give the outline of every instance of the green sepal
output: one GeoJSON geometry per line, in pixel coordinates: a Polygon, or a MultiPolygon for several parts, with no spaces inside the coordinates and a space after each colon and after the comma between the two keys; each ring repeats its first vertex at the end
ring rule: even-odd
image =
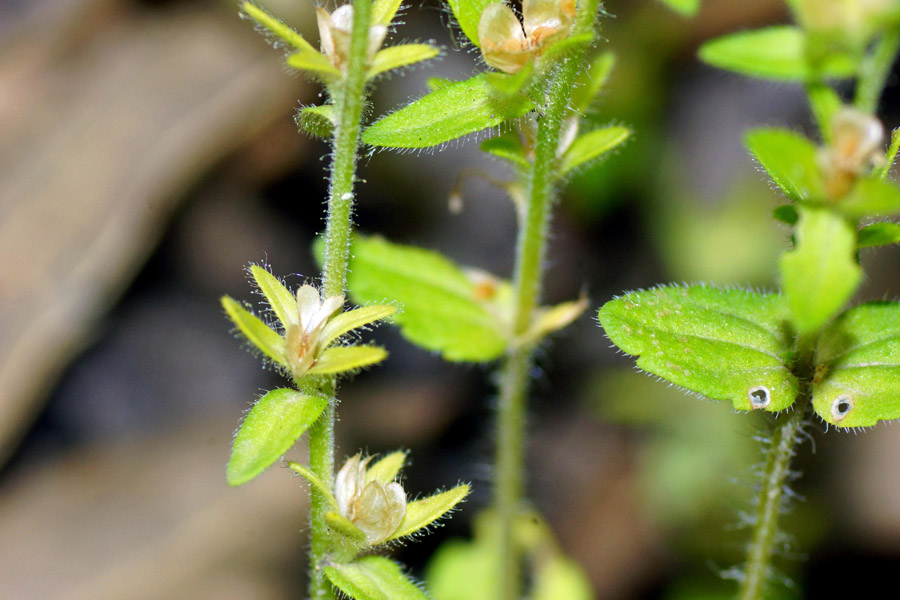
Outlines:
{"type": "Polygon", "coordinates": [[[579,167],[598,158],[622,144],[631,137],[631,131],[628,127],[620,126],[607,126],[589,132],[575,139],[561,158],[557,172],[557,178],[563,178],[579,167]]]}
{"type": "Polygon", "coordinates": [[[800,218],[795,232],[796,248],[782,255],[780,263],[782,286],[787,297],[792,316],[791,321],[800,334],[812,334],[820,328],[842,308],[854,293],[862,277],[862,271],[854,259],[856,250],[856,231],[843,217],[827,209],[801,205],[799,209],[800,218]]]}
{"type": "Polygon", "coordinates": [[[508,161],[515,167],[522,170],[528,169],[531,163],[526,156],[524,149],[513,131],[505,134],[487,139],[482,142],[480,148],[483,151],[508,161]]]}
{"type": "Polygon", "coordinates": [[[366,482],[376,480],[384,484],[394,481],[405,464],[407,456],[407,453],[403,451],[395,451],[383,457],[366,469],[366,482]]]}
{"type": "Polygon", "coordinates": [[[311,51],[316,52],[315,48],[298,33],[294,30],[266,11],[257,6],[251,2],[244,1],[241,6],[241,13],[254,21],[261,26],[264,30],[290,46],[302,51],[311,51]]]}
{"type": "Polygon", "coordinates": [[[539,342],[547,336],[566,327],[581,315],[587,307],[587,298],[583,297],[576,301],[564,302],[551,307],[543,307],[537,310],[527,330],[517,338],[517,344],[521,346],[528,346],[539,342]]]}
{"type": "Polygon", "coordinates": [[[351,371],[375,364],[384,360],[387,356],[387,351],[378,346],[359,345],[355,346],[342,346],[326,349],[317,359],[313,367],[308,370],[308,375],[328,375],[351,371]]]}
{"type": "Polygon", "coordinates": [[[326,398],[306,395],[292,389],[280,388],[266,393],[250,410],[237,433],[227,468],[226,477],[229,485],[238,486],[254,478],[276,461],[285,453],[319,416],[327,405],[326,398]]]}
{"type": "Polygon", "coordinates": [[[574,561],[560,554],[556,554],[547,559],[536,570],[534,577],[534,589],[530,597],[534,600],[595,600],[591,582],[582,568],[574,561]]]}
{"type": "Polygon", "coordinates": [[[285,344],[284,339],[261,320],[246,309],[237,301],[228,296],[221,297],[221,303],[227,315],[236,326],[242,335],[254,346],[258,349],[270,360],[282,367],[287,368],[287,364],[284,359],[285,344]]]}
{"type": "Polygon", "coordinates": [[[327,511],[324,515],[324,519],[327,525],[335,531],[343,535],[360,544],[366,543],[366,534],[350,520],[335,511],[327,511]]]}
{"type": "Polygon", "coordinates": [[[498,0],[448,0],[448,3],[463,33],[476,47],[480,47],[478,36],[478,27],[482,13],[486,6],[498,0]]]}
{"type": "Polygon", "coordinates": [[[384,72],[433,58],[440,53],[439,49],[428,44],[416,43],[390,46],[379,51],[375,56],[370,67],[367,71],[366,78],[371,79],[384,72]]]}
{"type": "Polygon", "coordinates": [[[304,465],[293,461],[288,461],[286,466],[303,477],[327,499],[332,506],[336,509],[338,508],[337,502],[333,495],[331,490],[316,475],[313,471],[304,465]]]}
{"type": "Polygon", "coordinates": [[[402,0],[374,0],[372,4],[371,21],[371,25],[389,25],[395,16],[400,7],[402,0]]]}
{"type": "Polygon", "coordinates": [[[870,176],[858,180],[850,192],[836,205],[843,214],[856,218],[888,216],[900,212],[900,188],[891,182],[870,176]]]}
{"type": "Polygon", "coordinates": [[[485,81],[499,93],[505,95],[516,95],[523,91],[531,81],[534,71],[534,60],[529,60],[520,70],[515,73],[511,74],[500,72],[490,72],[484,73],[485,81]]]}
{"type": "Polygon", "coordinates": [[[699,10],[701,4],[700,0],[660,0],[660,1],[679,14],[686,17],[691,17],[696,15],[699,10]]]}
{"type": "Polygon", "coordinates": [[[468,495],[470,491],[470,487],[464,483],[449,490],[426,498],[413,501],[407,504],[405,515],[397,530],[385,541],[397,539],[410,535],[434,522],[444,516],[468,495]]]}
{"type": "Polygon", "coordinates": [[[583,114],[587,111],[602,89],[606,84],[615,65],[616,58],[614,53],[607,51],[599,54],[595,57],[588,68],[581,71],[577,77],[575,86],[572,92],[572,100],[575,107],[583,114]]]}
{"type": "Polygon", "coordinates": [[[773,180],[792,201],[807,201],[813,199],[820,199],[824,194],[821,177],[816,161],[817,149],[813,143],[803,136],[787,130],[774,128],[753,129],[745,135],[745,145],[765,169],[773,180]]]}
{"type": "Polygon", "coordinates": [[[386,305],[371,305],[340,313],[330,319],[322,329],[320,346],[325,347],[330,345],[341,336],[351,331],[365,326],[390,316],[397,312],[397,307],[386,305]]]}
{"type": "Polygon", "coordinates": [[[380,556],[366,556],[348,563],[332,564],[325,567],[325,574],[334,586],[351,598],[358,600],[429,600],[424,592],[404,574],[400,566],[390,559],[380,556]]]}
{"type": "Polygon", "coordinates": [[[900,304],[893,302],[872,302],[852,308],[841,315],[824,330],[818,341],[816,360],[818,366],[813,385],[813,406],[818,415],[829,423],[842,427],[871,426],[882,420],[890,420],[900,417],[900,330],[900,304]]]}
{"type": "Polygon", "coordinates": [[[862,228],[857,235],[857,248],[874,247],[900,243],[900,225],[893,223],[874,223],[862,228]]]}
{"type": "Polygon", "coordinates": [[[315,138],[324,139],[329,139],[333,136],[336,125],[336,117],[333,105],[304,106],[295,116],[295,122],[300,130],[315,138]]]}
{"type": "Polygon", "coordinates": [[[703,285],[684,286],[669,286],[631,293],[608,302],[599,310],[599,320],[610,340],[624,352],[638,357],[637,364],[641,369],[691,391],[712,399],[730,401],[736,410],[762,408],[771,411],[782,411],[794,402],[799,384],[788,367],[792,350],[792,337],[786,325],[789,313],[783,296],[733,289],[720,289],[703,285]]]}
{"type": "Polygon", "coordinates": [[[832,139],[831,130],[831,126],[833,115],[843,107],[843,101],[834,89],[828,84],[821,82],[814,82],[807,85],[807,94],[812,112],[818,125],[826,144],[830,144],[832,139]]]}
{"type": "Polygon", "coordinates": [[[487,80],[484,73],[467,80],[451,84],[433,91],[416,101],[378,120],[364,131],[362,137],[363,142],[372,146],[402,148],[422,148],[438,145],[481,130],[498,125],[504,121],[520,117],[533,108],[533,104],[529,98],[520,94],[506,94],[498,92],[487,80]]]}
{"type": "Polygon", "coordinates": [[[299,70],[308,71],[322,77],[326,81],[330,81],[338,79],[342,76],[341,71],[334,67],[327,57],[323,54],[315,50],[301,50],[288,56],[286,60],[286,64],[291,67],[299,70]]]}
{"type": "Polygon", "coordinates": [[[784,204],[786,205],[781,205],[775,208],[772,213],[773,218],[786,224],[792,226],[796,224],[799,218],[796,206],[792,204],[784,204]]]}
{"type": "Polygon", "coordinates": [[[856,62],[843,54],[828,55],[814,70],[810,67],[806,52],[806,37],[801,29],[791,26],[773,26],[762,29],[731,34],[704,43],[699,50],[699,58],[712,66],[754,77],[770,79],[804,81],[820,78],[844,78],[854,75],[856,62]]]}
{"type": "Polygon", "coordinates": [[[297,314],[298,310],[297,299],[273,274],[266,269],[257,265],[250,265],[249,271],[261,293],[262,293],[285,331],[291,323],[296,324],[291,316],[297,314]]]}
{"type": "Polygon", "coordinates": [[[477,296],[477,287],[461,268],[437,252],[391,243],[381,238],[356,236],[352,244],[348,273],[348,288],[356,302],[396,301],[402,310],[394,318],[404,337],[425,349],[439,351],[446,360],[482,362],[493,360],[501,356],[509,344],[509,338],[503,325],[488,303],[477,296]]]}

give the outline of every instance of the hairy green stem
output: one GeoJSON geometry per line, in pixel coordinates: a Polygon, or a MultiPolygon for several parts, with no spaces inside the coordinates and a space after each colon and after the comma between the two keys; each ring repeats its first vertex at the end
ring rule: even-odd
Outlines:
{"type": "MultiPolygon", "coordinates": [[[[563,121],[566,116],[576,74],[584,55],[583,47],[563,60],[549,76],[544,87],[546,101],[539,119],[534,158],[527,183],[527,202],[521,215],[517,241],[514,280],[513,334],[518,337],[528,329],[539,301],[543,282],[543,264],[546,252],[549,218],[556,191],[555,167],[563,121]]],[[[499,522],[498,569],[497,582],[501,600],[518,600],[522,582],[518,553],[514,541],[515,520],[520,511],[523,495],[525,470],[524,451],[527,400],[534,347],[516,346],[508,352],[500,371],[495,464],[494,503],[499,522]]],[[[598,3],[589,1],[583,5],[576,33],[592,30],[598,3]]]]}
{"type": "Polygon", "coordinates": [[[779,419],[769,440],[766,452],[766,463],[758,497],[752,537],[747,552],[747,556],[738,597],[742,600],[762,600],[767,597],[765,592],[770,577],[774,546],[778,536],[778,519],[782,509],[787,481],[790,474],[790,465],[807,420],[812,397],[812,382],[815,370],[813,358],[815,343],[814,338],[800,340],[800,353],[792,370],[801,383],[792,413],[779,419]]]}
{"type": "Polygon", "coordinates": [[[854,103],[859,110],[873,115],[877,109],[877,105],[893,63],[900,48],[900,31],[895,31],[886,32],[875,46],[874,50],[864,58],[858,78],[854,103]]]}
{"type": "MultiPolygon", "coordinates": [[[[343,295],[348,261],[354,186],[363,108],[365,101],[365,79],[369,26],[371,15],[371,0],[355,0],[351,42],[346,76],[330,89],[338,118],[334,133],[325,240],[325,258],[323,270],[323,296],[343,295]]],[[[334,600],[332,585],[326,579],[323,567],[329,551],[334,545],[333,535],[325,522],[324,513],[332,508],[324,494],[313,488],[311,493],[311,537],[309,594],[312,600],[334,600]]],[[[332,487],[334,478],[334,437],[336,398],[336,382],[332,381],[320,390],[329,400],[327,407],[309,431],[309,457],[311,470],[323,484],[332,487]]]]}

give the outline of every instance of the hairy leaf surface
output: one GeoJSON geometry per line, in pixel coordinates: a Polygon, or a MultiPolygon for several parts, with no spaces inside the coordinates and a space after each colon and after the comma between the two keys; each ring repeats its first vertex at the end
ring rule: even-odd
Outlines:
{"type": "Polygon", "coordinates": [[[356,600],[429,600],[424,592],[404,574],[400,566],[390,559],[380,556],[366,556],[350,563],[334,564],[325,567],[326,576],[335,586],[348,596],[356,600]]]}

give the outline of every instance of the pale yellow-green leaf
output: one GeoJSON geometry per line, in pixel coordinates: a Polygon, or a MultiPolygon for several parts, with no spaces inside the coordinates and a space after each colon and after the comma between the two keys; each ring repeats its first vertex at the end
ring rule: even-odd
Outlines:
{"type": "Polygon", "coordinates": [[[528,345],[538,342],[548,335],[567,326],[583,313],[587,306],[587,298],[584,297],[576,301],[565,302],[552,307],[541,309],[526,332],[517,340],[519,345],[528,345]]]}
{"type": "Polygon", "coordinates": [[[329,60],[324,54],[314,50],[302,50],[288,56],[286,63],[291,67],[300,70],[309,71],[321,75],[327,79],[339,78],[341,73],[329,60]]]}
{"type": "Polygon", "coordinates": [[[298,33],[264,10],[250,2],[244,1],[241,8],[242,12],[279,39],[297,49],[303,51],[315,51],[312,45],[308,42],[298,33]]]}
{"type": "Polygon", "coordinates": [[[397,539],[411,534],[425,527],[439,518],[452,509],[467,496],[470,490],[469,485],[463,484],[450,490],[422,499],[408,502],[405,516],[399,527],[387,540],[397,539]]]}
{"type": "Polygon", "coordinates": [[[351,562],[331,564],[325,567],[325,573],[329,580],[343,593],[356,600],[429,600],[424,592],[404,574],[400,566],[390,559],[380,556],[366,556],[351,562]]]}
{"type": "Polygon", "coordinates": [[[389,483],[395,479],[405,464],[407,453],[403,451],[395,451],[385,456],[369,467],[366,473],[366,482],[376,480],[385,484],[389,483]]]}
{"type": "Polygon", "coordinates": [[[343,335],[351,331],[387,317],[396,312],[396,307],[387,305],[371,305],[341,313],[330,319],[322,330],[321,339],[322,346],[326,347],[343,335]]]}
{"type": "Polygon", "coordinates": [[[366,543],[366,534],[351,521],[337,512],[333,511],[327,511],[324,516],[325,522],[330,528],[359,543],[366,543]]]}
{"type": "Polygon", "coordinates": [[[387,353],[383,348],[375,346],[338,346],[324,351],[316,361],[314,366],[307,373],[312,375],[334,374],[354,370],[380,362],[387,357],[387,353]]]}
{"type": "Polygon", "coordinates": [[[631,136],[631,129],[621,126],[610,126],[591,131],[581,136],[574,141],[562,157],[556,175],[561,178],[580,166],[605,154],[626,141],[631,136]]]}
{"type": "Polygon", "coordinates": [[[303,477],[325,497],[333,507],[338,508],[337,502],[334,497],[330,489],[306,466],[290,460],[287,464],[289,468],[303,477]]]}
{"type": "Polygon", "coordinates": [[[222,305],[228,316],[235,324],[242,335],[268,358],[282,367],[288,367],[284,357],[284,350],[285,346],[284,339],[261,320],[246,309],[237,301],[227,296],[223,296],[221,300],[222,305]]]}
{"type": "Polygon", "coordinates": [[[427,44],[419,43],[415,44],[406,44],[387,47],[377,53],[366,75],[367,79],[371,79],[384,72],[433,58],[439,54],[439,49],[427,44]]]}
{"type": "Polygon", "coordinates": [[[375,0],[372,4],[371,25],[389,25],[398,11],[403,0],[375,0]]]}
{"type": "Polygon", "coordinates": [[[257,265],[250,265],[250,271],[257,285],[285,330],[292,324],[297,324],[297,302],[295,297],[275,276],[266,269],[257,265]]]}

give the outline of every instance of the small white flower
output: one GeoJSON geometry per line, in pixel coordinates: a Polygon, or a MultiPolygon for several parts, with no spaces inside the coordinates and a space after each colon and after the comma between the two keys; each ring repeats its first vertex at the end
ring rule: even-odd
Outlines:
{"type": "MultiPolygon", "coordinates": [[[[342,71],[346,71],[349,58],[354,13],[352,4],[345,4],[338,8],[331,14],[321,7],[317,7],[317,20],[322,50],[331,62],[334,67],[342,71]]],[[[372,59],[383,43],[387,33],[387,25],[372,25],[369,30],[367,56],[367,64],[370,64],[372,59]]]]}
{"type": "Polygon", "coordinates": [[[289,315],[290,322],[287,326],[285,334],[285,358],[294,376],[299,379],[312,367],[321,350],[321,333],[329,318],[344,305],[344,296],[334,296],[321,300],[319,292],[315,287],[307,284],[299,287],[296,293],[297,311],[289,315]]]}
{"type": "Polygon", "coordinates": [[[388,539],[399,527],[406,513],[406,495],[401,485],[396,482],[383,483],[374,479],[367,481],[367,467],[372,457],[362,458],[359,453],[347,460],[335,478],[335,498],[340,514],[365,533],[367,545],[376,545],[388,539]]]}

